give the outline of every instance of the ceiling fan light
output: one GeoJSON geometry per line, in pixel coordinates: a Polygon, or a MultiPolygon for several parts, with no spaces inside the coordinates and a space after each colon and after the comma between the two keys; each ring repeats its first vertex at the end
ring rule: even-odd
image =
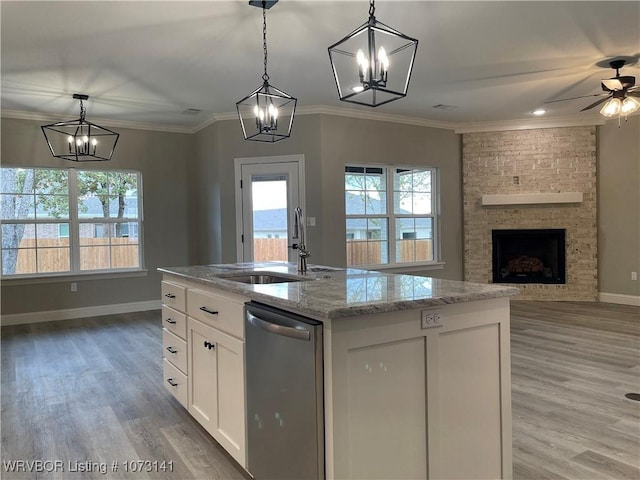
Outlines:
{"type": "Polygon", "coordinates": [[[622,105],[622,101],[618,98],[612,98],[606,102],[600,112],[603,116],[612,117],[620,113],[622,105]]]}
{"type": "Polygon", "coordinates": [[[640,109],[640,102],[632,97],[626,97],[622,103],[621,108],[621,115],[628,115],[640,109]]]}

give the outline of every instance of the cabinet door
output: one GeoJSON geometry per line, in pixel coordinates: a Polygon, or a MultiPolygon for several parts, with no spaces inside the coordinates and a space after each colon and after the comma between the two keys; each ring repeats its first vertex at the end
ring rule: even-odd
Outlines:
{"type": "Polygon", "coordinates": [[[189,317],[187,323],[188,347],[188,367],[189,411],[203,426],[213,436],[217,426],[217,358],[215,344],[215,329],[189,317]]]}
{"type": "Polygon", "coordinates": [[[218,411],[218,418],[217,431],[214,437],[242,466],[246,468],[245,441],[245,399],[244,376],[244,342],[216,330],[217,369],[218,395],[217,405],[218,411]]]}
{"type": "Polygon", "coordinates": [[[244,359],[244,343],[188,316],[188,363],[189,411],[218,442],[244,467],[246,466],[245,437],[244,359]]]}

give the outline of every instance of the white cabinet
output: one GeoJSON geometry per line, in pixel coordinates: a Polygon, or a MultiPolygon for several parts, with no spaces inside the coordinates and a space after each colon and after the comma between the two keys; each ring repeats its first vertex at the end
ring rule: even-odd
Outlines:
{"type": "Polygon", "coordinates": [[[163,381],[165,386],[174,397],[184,406],[188,406],[188,395],[186,353],[186,317],[184,313],[185,307],[186,290],[183,286],[169,282],[162,282],[162,298],[163,302],[162,311],[163,337],[163,381]]]}
{"type": "Polygon", "coordinates": [[[170,392],[187,408],[189,412],[242,467],[246,469],[246,458],[245,425],[246,407],[244,381],[244,303],[249,299],[171,277],[162,281],[163,355],[164,382],[170,392]]]}
{"type": "Polygon", "coordinates": [[[245,439],[244,359],[244,342],[230,336],[198,320],[188,317],[188,327],[189,411],[203,426],[242,466],[246,466],[245,439]]]}

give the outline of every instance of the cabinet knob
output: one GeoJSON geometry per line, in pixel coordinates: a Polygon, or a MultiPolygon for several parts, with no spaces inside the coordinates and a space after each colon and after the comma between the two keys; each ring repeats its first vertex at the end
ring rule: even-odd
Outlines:
{"type": "Polygon", "coordinates": [[[204,347],[209,349],[210,350],[215,348],[215,344],[212,344],[212,343],[208,341],[204,341],[204,347]]]}
{"type": "Polygon", "coordinates": [[[174,299],[177,297],[173,294],[167,293],[169,294],[165,294],[165,298],[166,297],[170,299],[174,299]]]}
{"type": "Polygon", "coordinates": [[[165,321],[170,324],[176,324],[176,321],[170,318],[167,318],[165,321]]]}
{"type": "Polygon", "coordinates": [[[167,384],[168,382],[172,387],[176,387],[179,385],[175,382],[174,382],[172,378],[168,378],[167,380],[167,384]]]}
{"type": "Polygon", "coordinates": [[[199,309],[204,312],[212,315],[216,315],[220,312],[216,311],[210,310],[205,306],[201,306],[199,309]]]}
{"type": "Polygon", "coordinates": [[[173,347],[170,346],[166,348],[167,351],[172,354],[176,354],[177,352],[178,351],[173,348],[173,347]]]}

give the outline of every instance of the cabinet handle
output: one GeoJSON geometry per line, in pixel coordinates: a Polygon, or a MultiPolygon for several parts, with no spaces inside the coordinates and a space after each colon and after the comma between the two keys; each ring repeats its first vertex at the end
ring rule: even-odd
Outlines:
{"type": "Polygon", "coordinates": [[[175,324],[178,323],[174,320],[170,318],[167,318],[166,321],[167,323],[171,324],[175,324]]]}
{"type": "Polygon", "coordinates": [[[204,341],[204,347],[209,349],[210,350],[215,348],[215,344],[210,343],[212,342],[204,341]]]}
{"type": "Polygon", "coordinates": [[[166,296],[165,297],[169,298],[170,299],[174,299],[177,297],[173,294],[169,293],[164,295],[166,296]]]}
{"type": "Polygon", "coordinates": [[[179,385],[175,382],[174,382],[172,378],[168,378],[167,380],[167,384],[168,382],[172,387],[176,387],[179,385]]]}
{"type": "Polygon", "coordinates": [[[216,315],[220,312],[217,311],[214,311],[210,310],[206,307],[205,306],[201,306],[199,309],[202,311],[212,315],[216,315]]]}
{"type": "Polygon", "coordinates": [[[170,346],[165,349],[168,351],[172,354],[176,354],[177,352],[178,351],[173,348],[173,347],[170,346]]]}

